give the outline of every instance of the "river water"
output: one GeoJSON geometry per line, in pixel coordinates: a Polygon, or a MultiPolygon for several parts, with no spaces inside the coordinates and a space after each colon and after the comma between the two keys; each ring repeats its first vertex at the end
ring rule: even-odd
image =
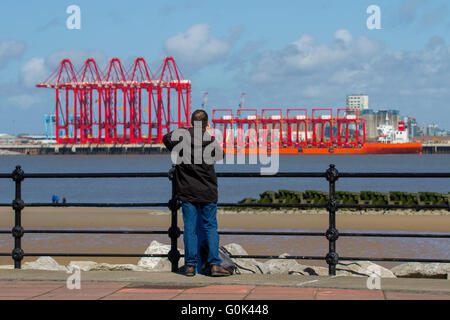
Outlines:
{"type": "MultiPolygon", "coordinates": [[[[27,202],[49,202],[53,193],[61,198],[66,197],[68,202],[164,202],[170,198],[170,185],[167,178],[131,178],[129,179],[28,179],[23,182],[23,199],[27,202]]],[[[307,171],[324,172],[332,162],[337,169],[342,172],[450,172],[450,155],[281,155],[279,159],[279,172],[307,171]]],[[[84,172],[167,172],[171,166],[170,155],[129,155],[125,156],[83,155],[59,155],[29,156],[0,156],[0,173],[11,173],[16,165],[21,165],[24,171],[30,173],[44,172],[49,173],[84,172]]],[[[309,190],[328,190],[328,184],[324,178],[238,178],[220,178],[219,183],[219,202],[234,202],[246,197],[257,197],[262,192],[269,190],[287,189],[300,191],[309,190]]],[[[450,191],[450,179],[369,179],[343,178],[336,183],[336,190],[357,192],[367,190],[385,192],[393,191],[416,192],[425,191],[446,193],[450,191]]],[[[258,164],[216,164],[216,172],[259,172],[264,165],[258,164]]],[[[0,178],[0,202],[11,202],[14,196],[13,181],[0,178]]]]}

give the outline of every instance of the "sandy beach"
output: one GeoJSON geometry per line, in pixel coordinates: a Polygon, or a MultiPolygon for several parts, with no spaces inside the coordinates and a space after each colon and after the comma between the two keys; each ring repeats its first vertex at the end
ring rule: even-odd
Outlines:
{"type": "MultiPolygon", "coordinates": [[[[170,212],[166,210],[161,210],[118,208],[71,208],[33,207],[22,210],[22,224],[24,228],[37,227],[63,227],[67,228],[90,227],[128,227],[132,228],[147,227],[168,228],[170,224],[170,212]]],[[[419,231],[450,232],[450,212],[444,210],[430,211],[398,210],[400,211],[369,211],[365,212],[345,211],[339,211],[336,218],[338,228],[343,229],[381,230],[419,231]]],[[[219,209],[218,214],[219,228],[286,229],[320,229],[324,230],[328,228],[328,213],[324,210],[311,210],[298,212],[288,211],[244,211],[238,212],[229,210],[219,209]]],[[[0,212],[0,228],[9,230],[14,224],[14,214],[11,208],[1,207],[0,212]]],[[[183,223],[180,210],[178,220],[181,228],[183,223]]]]}
{"type": "MultiPolygon", "coordinates": [[[[170,225],[170,214],[168,210],[162,210],[110,208],[25,208],[22,213],[22,224],[25,229],[50,228],[76,228],[142,229],[157,228],[165,231],[170,225]]],[[[153,239],[166,243],[170,243],[167,235],[72,235],[26,234],[22,240],[24,252],[75,252],[92,253],[96,252],[111,253],[143,253],[153,239]]],[[[380,211],[371,211],[363,213],[340,211],[336,218],[338,230],[366,230],[444,232],[450,232],[450,216],[447,211],[438,211],[422,212],[408,211],[384,213],[380,211]]],[[[258,211],[250,212],[239,212],[220,209],[218,216],[219,229],[300,230],[307,230],[325,231],[328,227],[328,215],[326,211],[279,212],[258,211]]],[[[234,236],[221,236],[221,244],[233,242],[241,243],[249,254],[280,254],[284,252],[325,255],[329,246],[325,238],[318,237],[280,237],[234,236]]],[[[391,256],[399,251],[403,256],[422,256],[430,253],[428,247],[405,246],[404,240],[389,240],[369,238],[339,238],[338,243],[338,251],[343,256],[368,255],[367,251],[374,256],[391,256]]],[[[113,263],[136,263],[139,258],[56,258],[57,262],[64,263],[74,260],[89,260],[113,263]]],[[[14,223],[14,214],[12,209],[2,207],[0,211],[0,230],[11,230],[14,223]]],[[[0,236],[0,252],[11,252],[14,241],[10,234],[0,236]]],[[[0,257],[0,264],[11,264],[11,257],[0,257]]],[[[178,218],[180,229],[184,228],[180,211],[178,218]]],[[[24,261],[36,260],[34,257],[26,257],[24,261]]],[[[179,247],[183,247],[182,236],[179,240],[179,247]]],[[[440,254],[441,250],[436,249],[436,254],[440,254]]]]}

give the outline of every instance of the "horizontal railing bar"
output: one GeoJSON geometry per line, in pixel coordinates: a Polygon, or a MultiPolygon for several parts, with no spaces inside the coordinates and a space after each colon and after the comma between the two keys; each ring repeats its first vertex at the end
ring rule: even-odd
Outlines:
{"type": "MultiPolygon", "coordinates": [[[[168,172],[132,172],[130,173],[25,173],[23,177],[26,178],[168,178],[168,172]]],[[[406,173],[384,172],[362,173],[357,172],[353,173],[347,172],[338,172],[338,178],[450,178],[450,173],[439,173],[435,172],[427,173],[406,173]]],[[[280,172],[270,175],[262,174],[258,172],[216,172],[217,177],[228,178],[275,178],[279,177],[292,178],[323,178],[327,176],[324,172],[280,172]]],[[[0,174],[0,178],[12,178],[12,174],[0,174]]]]}
{"type": "Polygon", "coordinates": [[[339,236],[346,237],[389,237],[408,238],[450,238],[450,234],[407,234],[385,233],[352,233],[342,232],[344,233],[339,233],[339,236]]]}
{"type": "MultiPolygon", "coordinates": [[[[24,233],[33,234],[168,234],[168,231],[160,230],[74,230],[52,229],[32,229],[30,230],[24,230],[24,233]]],[[[338,234],[341,237],[385,237],[408,238],[442,238],[446,239],[450,238],[450,234],[419,234],[415,233],[411,234],[387,233],[357,233],[343,232],[338,234]]],[[[325,236],[325,232],[288,232],[266,231],[219,231],[217,232],[222,235],[253,235],[260,236],[264,235],[275,236],[325,236]]],[[[11,234],[11,230],[0,230],[0,234],[11,234]]],[[[183,234],[182,229],[179,233],[183,234]]]]}
{"type": "Polygon", "coordinates": [[[445,209],[450,210],[450,205],[392,205],[388,204],[384,205],[368,204],[341,204],[337,203],[337,208],[350,209],[418,209],[416,210],[423,209],[445,209]]]}
{"type": "MultiPolygon", "coordinates": [[[[339,261],[343,261],[347,260],[352,261],[375,261],[398,262],[436,262],[449,263],[450,260],[444,259],[424,259],[416,258],[418,259],[412,258],[379,258],[357,257],[339,257],[339,261]]],[[[296,259],[300,260],[304,259],[315,260],[325,260],[325,257],[295,256],[282,256],[284,257],[277,256],[255,255],[230,255],[231,258],[254,259],[296,259]]]]}
{"type": "MultiPolygon", "coordinates": [[[[450,210],[450,205],[384,205],[362,204],[341,204],[337,203],[336,208],[353,209],[414,209],[418,210],[423,209],[443,209],[450,210]]],[[[268,208],[327,208],[327,204],[303,204],[281,203],[267,203],[263,204],[259,203],[242,204],[236,203],[218,203],[218,207],[231,207],[254,208],[261,208],[259,207],[268,208]]]]}
{"type": "Polygon", "coordinates": [[[450,173],[439,173],[435,172],[431,173],[422,173],[424,172],[416,173],[403,173],[385,172],[363,173],[351,173],[339,172],[338,176],[344,178],[450,178],[450,173]]]}
{"type": "MultiPolygon", "coordinates": [[[[32,257],[39,256],[44,256],[67,257],[140,257],[157,258],[161,258],[168,257],[168,254],[136,254],[130,253],[132,254],[112,253],[102,253],[104,254],[98,253],[47,253],[43,252],[45,253],[25,253],[24,256],[28,256],[32,257]]],[[[183,256],[185,255],[180,255],[183,256]]]]}
{"type": "Polygon", "coordinates": [[[376,261],[397,262],[411,262],[430,263],[450,263],[450,259],[433,259],[411,258],[383,258],[355,257],[339,257],[339,261],[341,261],[341,262],[346,260],[351,261],[376,261]]]}
{"type": "MultiPolygon", "coordinates": [[[[160,258],[164,258],[168,257],[168,254],[129,254],[109,253],[105,254],[93,253],[47,253],[25,253],[24,256],[34,257],[35,256],[44,256],[67,257],[139,257],[160,258]]],[[[433,259],[411,258],[398,258],[352,257],[340,257],[339,261],[374,261],[397,262],[410,262],[433,263],[450,263],[450,259],[433,259]]],[[[311,260],[325,260],[324,256],[282,256],[282,257],[274,255],[230,255],[230,258],[245,259],[268,259],[311,260]]],[[[10,253],[0,253],[0,256],[10,256],[10,253]]],[[[180,257],[184,257],[183,253],[180,257]]]]}
{"type": "Polygon", "coordinates": [[[265,231],[259,232],[243,231],[245,232],[237,231],[220,231],[219,229],[218,233],[222,235],[255,235],[260,236],[264,235],[275,236],[325,236],[325,232],[287,232],[265,231]]]}
{"type": "Polygon", "coordinates": [[[25,173],[23,178],[168,178],[168,172],[136,172],[134,173],[25,173]]]}
{"type": "Polygon", "coordinates": [[[328,206],[325,204],[302,204],[280,203],[258,203],[250,204],[228,203],[218,203],[217,205],[220,207],[241,207],[246,208],[244,207],[253,208],[251,207],[258,208],[284,208],[282,207],[289,208],[325,208],[328,206]]]}
{"type": "Polygon", "coordinates": [[[220,172],[216,173],[217,177],[224,178],[277,178],[281,177],[290,178],[323,178],[327,175],[323,172],[280,172],[273,174],[263,174],[256,172],[220,172]]]}
{"type": "Polygon", "coordinates": [[[27,207],[168,207],[168,202],[164,203],[64,203],[66,204],[60,203],[56,204],[50,203],[25,203],[24,206],[27,207]]]}
{"type": "Polygon", "coordinates": [[[162,234],[167,235],[168,231],[155,231],[133,230],[47,230],[41,229],[43,230],[24,230],[25,235],[26,234],[81,234],[162,234]]]}

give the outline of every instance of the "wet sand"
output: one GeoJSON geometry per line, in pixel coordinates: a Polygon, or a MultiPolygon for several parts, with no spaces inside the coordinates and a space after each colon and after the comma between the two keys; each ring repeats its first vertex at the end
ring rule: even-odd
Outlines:
{"type": "MultiPolygon", "coordinates": [[[[22,215],[22,224],[25,229],[44,228],[52,229],[56,228],[81,229],[89,228],[132,229],[151,229],[155,228],[165,230],[170,226],[170,214],[168,210],[163,210],[108,208],[24,208],[22,215]]],[[[169,243],[168,235],[78,235],[70,234],[64,235],[26,234],[23,239],[24,252],[75,252],[92,253],[96,252],[111,253],[143,253],[152,240],[169,243]]],[[[359,212],[340,212],[336,218],[338,230],[373,230],[396,231],[450,232],[450,216],[447,211],[437,212],[419,212],[409,211],[384,213],[379,211],[359,212]]],[[[305,229],[323,231],[328,228],[328,214],[324,211],[283,212],[275,211],[240,212],[219,210],[218,221],[219,229],[300,230],[305,229]]],[[[233,242],[241,244],[249,254],[279,254],[284,253],[308,255],[325,255],[329,246],[325,238],[318,237],[276,237],[238,236],[221,236],[221,244],[233,242]]],[[[364,238],[339,238],[338,243],[338,251],[341,256],[392,256],[399,252],[405,257],[412,256],[419,257],[431,253],[427,246],[416,247],[407,244],[409,240],[364,238]]],[[[55,258],[60,263],[65,264],[72,260],[88,260],[112,263],[137,263],[138,258],[55,258]]],[[[2,207],[0,211],[0,230],[10,230],[14,223],[14,213],[12,209],[2,207]]],[[[0,252],[11,252],[13,245],[13,238],[9,235],[0,235],[0,252]]],[[[0,264],[11,264],[11,257],[0,257],[0,264]]],[[[183,228],[181,212],[178,216],[179,227],[183,228]]],[[[305,264],[323,264],[323,262],[304,261],[305,264]]],[[[26,257],[24,261],[36,260],[36,257],[26,257]]],[[[182,236],[179,240],[179,245],[182,249],[182,236]]],[[[440,256],[440,250],[435,249],[440,256]]]]}
{"type": "MultiPolygon", "coordinates": [[[[109,208],[47,208],[37,207],[35,208],[25,208],[22,212],[22,224],[24,228],[47,227],[62,227],[67,228],[90,227],[127,227],[132,228],[147,227],[168,228],[170,224],[170,214],[168,210],[164,210],[109,208]]],[[[352,211],[344,212],[338,212],[336,220],[338,229],[385,230],[450,232],[450,214],[446,211],[416,212],[412,210],[386,213],[379,211],[356,212],[352,211]]],[[[218,220],[219,228],[284,229],[328,229],[328,214],[324,211],[315,210],[293,213],[292,211],[284,212],[274,211],[240,212],[223,210],[219,209],[218,220]]],[[[9,230],[14,224],[14,212],[9,208],[1,207],[0,212],[0,228],[9,230]]],[[[180,211],[178,217],[179,226],[184,226],[180,211]]]]}

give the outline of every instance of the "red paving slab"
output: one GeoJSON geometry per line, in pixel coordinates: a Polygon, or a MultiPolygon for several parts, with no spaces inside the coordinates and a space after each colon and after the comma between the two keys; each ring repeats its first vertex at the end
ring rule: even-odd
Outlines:
{"type": "Polygon", "coordinates": [[[214,294],[208,293],[210,294],[190,293],[183,293],[179,295],[178,295],[171,300],[243,300],[246,296],[246,294],[214,294]]]}
{"type": "Polygon", "coordinates": [[[272,294],[251,294],[244,299],[246,300],[314,300],[314,296],[312,295],[292,295],[272,294]]]}
{"type": "Polygon", "coordinates": [[[185,293],[206,294],[228,294],[247,295],[251,290],[255,288],[255,286],[241,285],[208,285],[210,286],[199,287],[187,289],[186,288],[185,293]]]}
{"type": "Polygon", "coordinates": [[[20,299],[24,299],[44,294],[51,291],[64,286],[65,284],[61,282],[44,282],[22,281],[8,281],[4,282],[0,282],[0,299],[9,299],[13,297],[20,299]]]}
{"type": "Polygon", "coordinates": [[[286,295],[290,294],[309,295],[314,295],[318,289],[314,288],[303,288],[285,287],[263,286],[256,286],[252,292],[252,294],[286,294],[286,295]]]}
{"type": "Polygon", "coordinates": [[[108,296],[101,298],[101,300],[168,300],[172,299],[178,295],[180,293],[115,293],[108,296]]]}
{"type": "Polygon", "coordinates": [[[423,300],[450,300],[450,294],[433,294],[402,292],[396,292],[376,290],[333,289],[329,288],[302,288],[267,286],[235,285],[211,285],[199,287],[154,286],[148,285],[137,287],[127,287],[131,283],[123,282],[82,282],[80,291],[76,289],[68,290],[64,281],[53,282],[13,281],[0,282],[0,300],[21,300],[25,299],[44,300],[94,300],[98,299],[111,300],[230,300],[307,300],[315,299],[324,300],[376,300],[380,299],[423,300]]]}
{"type": "Polygon", "coordinates": [[[315,298],[318,300],[383,300],[384,296],[383,291],[379,290],[360,290],[338,289],[334,289],[320,288],[317,292],[315,298]]]}
{"type": "Polygon", "coordinates": [[[396,292],[385,292],[386,298],[386,299],[391,300],[450,300],[450,295],[438,294],[418,294],[414,293],[396,292]]]}
{"type": "Polygon", "coordinates": [[[106,296],[110,295],[129,284],[130,283],[125,283],[95,282],[81,282],[81,286],[80,289],[68,289],[64,283],[63,287],[58,288],[44,294],[38,296],[34,296],[31,300],[54,300],[52,299],[70,300],[89,299],[87,300],[99,299],[106,296]]]}
{"type": "Polygon", "coordinates": [[[146,294],[153,293],[168,294],[166,293],[173,294],[178,294],[184,291],[184,289],[170,289],[166,288],[162,289],[156,288],[126,288],[118,291],[117,290],[117,294],[122,293],[127,293],[146,294]]]}
{"type": "Polygon", "coordinates": [[[317,289],[313,288],[302,288],[280,287],[257,286],[245,299],[248,300],[310,300],[314,299],[317,289]]]}

